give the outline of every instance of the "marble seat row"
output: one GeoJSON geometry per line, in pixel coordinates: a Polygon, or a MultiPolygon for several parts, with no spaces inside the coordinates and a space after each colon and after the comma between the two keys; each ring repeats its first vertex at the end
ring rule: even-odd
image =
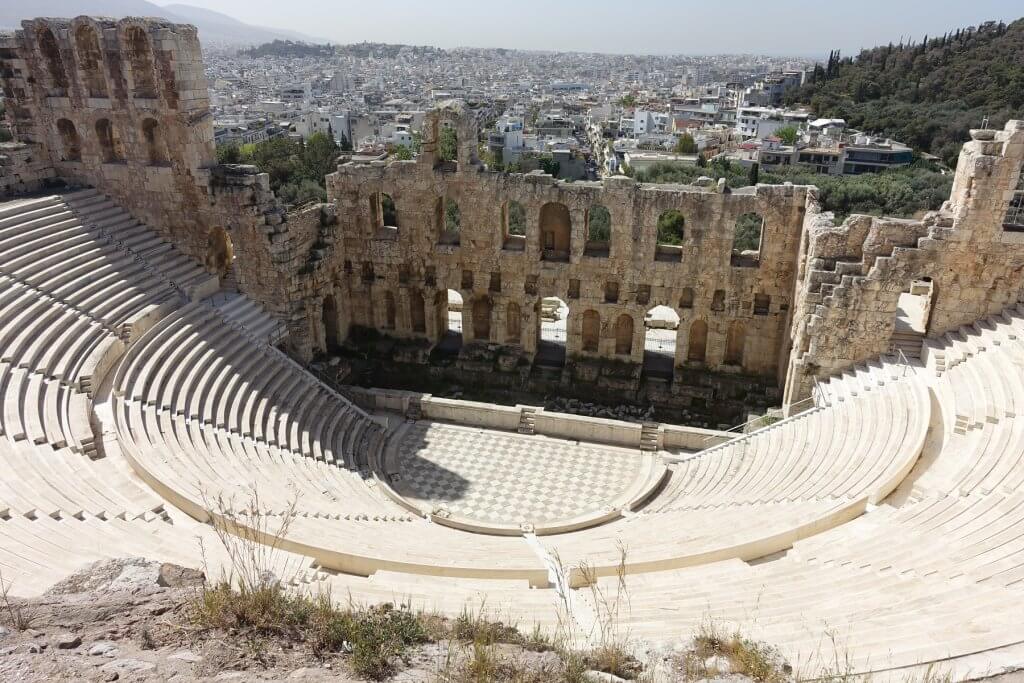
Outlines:
{"type": "Polygon", "coordinates": [[[668,489],[651,508],[657,512],[735,504],[869,496],[874,503],[887,496],[918,457],[928,427],[929,405],[926,386],[912,377],[876,386],[874,390],[834,403],[831,407],[809,411],[751,434],[706,451],[677,465],[668,489]]]}
{"type": "Polygon", "coordinates": [[[383,447],[384,430],[361,410],[320,383],[276,349],[244,337],[235,328],[223,324],[217,311],[200,303],[189,304],[160,322],[130,350],[120,367],[115,391],[125,398],[274,447],[327,462],[337,462],[352,468],[364,468],[369,459],[369,450],[383,447]]]}

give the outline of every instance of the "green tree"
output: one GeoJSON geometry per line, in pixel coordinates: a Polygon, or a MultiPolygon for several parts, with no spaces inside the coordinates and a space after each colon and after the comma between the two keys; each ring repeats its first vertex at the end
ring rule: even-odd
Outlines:
{"type": "Polygon", "coordinates": [[[395,150],[394,154],[394,158],[398,160],[411,160],[413,157],[412,152],[408,146],[404,145],[399,145],[395,150]]]}
{"type": "Polygon", "coordinates": [[[697,145],[693,137],[688,133],[683,133],[677,140],[674,151],[678,154],[684,154],[688,155],[698,153],[697,145]]]}
{"type": "Polygon", "coordinates": [[[461,213],[458,205],[453,199],[447,199],[445,203],[445,231],[451,235],[458,235],[461,231],[461,213]]]}
{"type": "Polygon", "coordinates": [[[677,210],[671,209],[662,213],[657,222],[657,240],[659,244],[674,245],[680,245],[683,241],[685,221],[683,215],[677,210]]]}
{"type": "Polygon", "coordinates": [[[309,180],[322,184],[326,175],[337,170],[337,158],[340,150],[332,135],[321,133],[314,133],[306,142],[299,155],[298,173],[301,178],[309,180]]]}
{"type": "Polygon", "coordinates": [[[759,178],[759,165],[756,161],[750,165],[748,176],[748,181],[751,186],[758,184],[759,178]]]}
{"type": "Polygon", "coordinates": [[[618,104],[623,107],[630,108],[636,106],[636,99],[634,94],[628,93],[620,98],[618,101],[618,104]]]}
{"type": "Polygon", "coordinates": [[[457,150],[458,146],[457,135],[454,129],[448,126],[443,127],[439,135],[438,150],[438,154],[441,161],[457,161],[457,150]]]}
{"type": "Polygon", "coordinates": [[[220,146],[216,149],[218,163],[223,164],[238,164],[242,163],[242,154],[238,145],[233,143],[220,146]]]}
{"type": "Polygon", "coordinates": [[[733,247],[733,252],[739,252],[753,250],[758,250],[760,243],[763,223],[763,219],[759,214],[750,212],[741,215],[737,220],[735,227],[733,247]]]}
{"type": "Polygon", "coordinates": [[[774,136],[779,138],[785,145],[793,145],[796,143],[798,135],[798,130],[795,126],[789,125],[777,129],[773,134],[774,136]]]}
{"type": "Polygon", "coordinates": [[[560,163],[555,161],[550,155],[545,155],[538,158],[540,169],[544,171],[545,173],[554,177],[557,177],[560,170],[560,163]]]}
{"type": "Polygon", "coordinates": [[[595,205],[590,210],[588,214],[588,231],[587,238],[589,241],[602,242],[606,242],[610,240],[611,234],[611,220],[610,213],[607,208],[601,205],[595,205]]]}
{"type": "Polygon", "coordinates": [[[352,143],[343,132],[340,137],[339,146],[340,151],[352,151],[353,149],[352,143]]]}

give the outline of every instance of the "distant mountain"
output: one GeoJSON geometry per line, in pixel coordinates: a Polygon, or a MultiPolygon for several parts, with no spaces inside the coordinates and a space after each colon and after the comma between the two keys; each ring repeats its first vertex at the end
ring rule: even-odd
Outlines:
{"type": "Polygon", "coordinates": [[[276,40],[293,40],[314,41],[319,40],[295,32],[250,25],[224,14],[184,4],[175,4],[162,7],[146,0],[45,0],[0,0],[0,28],[19,28],[21,19],[39,17],[71,17],[83,14],[116,17],[130,16],[157,17],[178,23],[189,23],[197,27],[201,41],[208,43],[223,43],[235,45],[255,45],[276,40]]]}

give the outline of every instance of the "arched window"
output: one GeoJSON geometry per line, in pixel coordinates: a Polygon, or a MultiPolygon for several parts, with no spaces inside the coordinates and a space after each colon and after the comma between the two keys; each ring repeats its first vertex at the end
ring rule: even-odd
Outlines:
{"type": "Polygon", "coordinates": [[[108,98],[107,84],[103,69],[102,53],[96,31],[92,26],[83,24],[78,27],[75,33],[76,52],[81,72],[84,90],[90,98],[108,98]]]}
{"type": "Polygon", "coordinates": [[[582,319],[582,349],[587,352],[598,352],[599,348],[600,330],[600,314],[596,311],[591,309],[584,312],[582,319]]]}
{"type": "Polygon", "coordinates": [[[665,245],[682,245],[684,238],[685,219],[679,210],[671,209],[662,213],[659,217],[657,224],[657,243],[665,245]]]}
{"type": "Polygon", "coordinates": [[[743,323],[739,321],[733,321],[730,325],[727,333],[725,354],[723,362],[729,365],[743,366],[743,362],[745,342],[745,327],[743,323]]]}
{"type": "Polygon", "coordinates": [[[571,217],[568,209],[564,204],[551,202],[543,205],[540,211],[540,247],[543,260],[568,261],[570,252],[571,236],[571,217]]]}
{"type": "Polygon", "coordinates": [[[526,236],[526,212],[522,204],[516,201],[509,201],[506,206],[506,231],[508,235],[526,236]]]}
{"type": "Polygon", "coordinates": [[[444,122],[439,125],[437,145],[437,150],[439,166],[444,170],[457,170],[459,141],[457,132],[454,126],[449,122],[444,122]]]}
{"type": "Polygon", "coordinates": [[[220,276],[227,274],[234,260],[233,246],[229,235],[221,226],[213,227],[208,236],[208,248],[205,263],[208,270],[220,276]]]}
{"type": "Polygon", "coordinates": [[[37,34],[38,46],[49,77],[51,89],[49,93],[52,96],[63,96],[67,95],[68,79],[66,70],[54,33],[47,27],[42,27],[37,34]]]}
{"type": "Polygon", "coordinates": [[[57,129],[61,137],[63,157],[62,160],[69,162],[77,162],[81,160],[81,144],[79,136],[73,123],[67,119],[60,119],[57,123],[57,129]]]}
{"type": "Polygon", "coordinates": [[[521,314],[521,310],[518,304],[514,302],[508,302],[506,309],[506,341],[509,343],[519,343],[521,338],[521,329],[522,325],[521,314]]]}
{"type": "Polygon", "coordinates": [[[384,227],[389,227],[398,228],[397,212],[394,200],[388,193],[381,193],[380,198],[380,202],[382,223],[384,227]]]}
{"type": "Polygon", "coordinates": [[[731,256],[731,264],[736,267],[758,267],[760,258],[764,224],[764,218],[759,213],[749,212],[741,215],[736,221],[731,256]]]}
{"type": "Polygon", "coordinates": [[[436,210],[440,236],[439,243],[446,244],[456,245],[460,244],[461,234],[461,212],[458,203],[450,198],[445,199],[439,198],[436,210]]]}
{"type": "Polygon", "coordinates": [[[409,295],[409,309],[412,331],[415,333],[426,333],[425,301],[421,293],[414,289],[409,295]]]}
{"type": "Polygon", "coordinates": [[[523,205],[516,201],[507,201],[503,207],[502,214],[503,231],[502,238],[502,248],[517,251],[523,251],[525,247],[526,223],[526,212],[523,205]]]}
{"type": "Polygon", "coordinates": [[[132,26],[127,29],[126,34],[127,50],[131,71],[134,97],[142,99],[153,99],[157,97],[155,73],[149,37],[141,27],[132,26]]]}
{"type": "Polygon", "coordinates": [[[491,314],[492,307],[490,299],[486,297],[481,297],[474,300],[472,310],[473,336],[475,340],[490,341],[491,314]]]}
{"type": "Polygon", "coordinates": [[[616,346],[615,353],[621,355],[632,355],[634,321],[632,317],[627,314],[621,314],[616,322],[615,331],[616,346]]]}
{"type": "Polygon", "coordinates": [[[394,295],[389,290],[384,293],[384,329],[390,330],[394,330],[396,326],[396,311],[394,295]]]}
{"type": "Polygon", "coordinates": [[[157,166],[164,165],[168,163],[167,148],[159,124],[155,119],[148,118],[143,121],[142,127],[143,137],[146,145],[148,161],[150,165],[157,166]]]}
{"type": "Polygon", "coordinates": [[[692,309],[694,301],[694,292],[692,288],[687,287],[682,290],[680,298],[679,305],[679,309],[692,309]]]}
{"type": "Polygon", "coordinates": [[[698,362],[704,362],[706,355],[707,338],[708,330],[707,324],[702,320],[695,320],[690,327],[688,339],[687,356],[687,361],[698,362]]]}
{"type": "Polygon", "coordinates": [[[123,156],[120,141],[109,119],[99,119],[95,125],[95,129],[101,152],[101,157],[104,163],[117,163],[123,160],[123,156]]]}
{"type": "Polygon", "coordinates": [[[608,257],[609,247],[611,239],[611,216],[607,208],[602,205],[594,205],[587,211],[587,236],[585,248],[585,252],[588,256],[599,257],[608,257]]]}

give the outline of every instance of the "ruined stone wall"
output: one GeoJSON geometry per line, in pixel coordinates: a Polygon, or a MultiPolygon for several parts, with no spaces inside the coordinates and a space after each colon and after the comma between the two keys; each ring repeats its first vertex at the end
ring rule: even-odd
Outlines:
{"type": "Polygon", "coordinates": [[[292,319],[292,252],[286,213],[270,190],[267,176],[248,166],[217,166],[215,157],[213,119],[196,28],[153,19],[125,18],[118,21],[84,16],[73,19],[37,19],[23,21],[21,31],[0,36],[0,68],[9,117],[18,145],[0,149],[0,194],[13,195],[38,190],[43,184],[34,179],[58,177],[67,184],[97,187],[202,264],[286,319],[292,319]]]}
{"type": "Polygon", "coordinates": [[[12,101],[11,123],[18,141],[35,145],[50,161],[59,176],[70,183],[92,185],[115,197],[125,207],[168,235],[173,225],[179,242],[193,255],[201,258],[207,233],[199,211],[204,190],[195,170],[212,166],[215,160],[212,123],[199,43],[194,28],[150,19],[126,18],[118,21],[80,17],[73,19],[39,19],[22,21],[22,30],[4,40],[5,93],[12,101]]]}
{"type": "Polygon", "coordinates": [[[930,279],[933,289],[931,312],[927,322],[926,336],[935,337],[997,312],[1020,300],[1024,286],[1024,233],[1002,226],[1009,203],[1021,182],[1024,159],[1024,122],[1010,121],[1002,131],[972,131],[972,140],[965,144],[959,160],[950,200],[937,212],[932,212],[919,221],[853,216],[837,227],[829,214],[821,214],[813,191],[809,195],[805,226],[806,241],[794,315],[792,350],[786,387],[786,401],[791,403],[810,395],[815,377],[819,380],[887,351],[893,334],[899,295],[910,290],[913,280],[930,279]]]}
{"type": "Polygon", "coordinates": [[[562,183],[542,173],[522,174],[484,173],[462,141],[476,141],[475,127],[452,105],[428,117],[423,152],[417,161],[340,166],[328,179],[328,192],[339,219],[324,267],[330,272],[310,293],[310,298],[334,297],[340,331],[357,324],[400,338],[419,337],[436,343],[444,329],[448,288],[463,296],[463,340],[518,345],[528,354],[537,351],[542,297],[559,297],[569,306],[567,356],[616,359],[637,363],[643,360],[645,314],[656,305],[669,306],[680,315],[675,364],[775,376],[788,339],[786,324],[793,291],[807,187],[759,186],[729,193],[710,188],[639,184],[623,176],[599,182],[562,183]],[[732,250],[737,217],[750,211],[765,219],[759,252],[736,260],[732,250]],[[459,162],[442,163],[435,154],[437,129],[449,116],[459,133],[459,162]],[[658,217],[672,208],[686,219],[681,246],[658,246],[658,217]],[[588,218],[597,206],[604,206],[611,215],[611,240],[604,245],[588,240],[588,218]],[[707,327],[706,353],[698,360],[688,361],[690,329],[698,321],[707,327]],[[514,201],[525,210],[525,236],[510,235],[507,218],[514,201]],[[456,202],[462,225],[456,237],[446,230],[445,203],[456,202]],[[396,208],[397,226],[382,224],[381,193],[389,194],[396,208]],[[731,328],[741,351],[726,359],[727,338],[731,328]],[[595,312],[599,319],[598,339],[591,334],[595,312]]]}
{"type": "Polygon", "coordinates": [[[56,171],[47,159],[37,154],[34,146],[14,142],[0,143],[0,197],[32,193],[49,186],[56,181],[56,171]]]}

